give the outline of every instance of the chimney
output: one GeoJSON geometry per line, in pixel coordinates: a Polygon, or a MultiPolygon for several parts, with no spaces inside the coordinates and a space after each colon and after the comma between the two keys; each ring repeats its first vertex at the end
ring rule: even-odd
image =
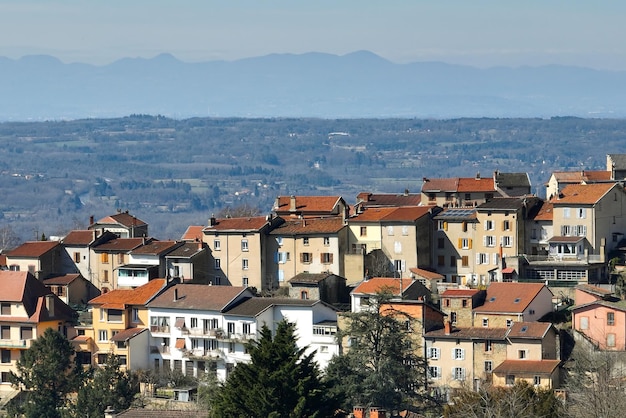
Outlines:
{"type": "Polygon", "coordinates": [[[404,195],[405,197],[409,195],[409,190],[407,187],[404,191],[404,195]]]}
{"type": "Polygon", "coordinates": [[[358,406],[354,406],[352,416],[353,414],[354,418],[365,418],[365,408],[358,406]]]}
{"type": "Polygon", "coordinates": [[[386,418],[386,412],[384,409],[377,407],[370,407],[370,415],[369,413],[370,418],[386,418]]]}
{"type": "Polygon", "coordinates": [[[291,195],[290,198],[290,209],[289,207],[290,212],[295,212],[296,210],[296,197],[293,195],[291,195]]]}
{"type": "Polygon", "coordinates": [[[450,321],[446,321],[444,325],[444,329],[445,335],[450,335],[452,326],[450,321]]]}
{"type": "Polygon", "coordinates": [[[480,174],[478,171],[475,178],[476,180],[480,180],[481,179],[480,174]]]}
{"type": "Polygon", "coordinates": [[[111,406],[108,406],[106,410],[104,412],[104,418],[114,418],[116,414],[116,413],[115,409],[111,406]]]}
{"type": "Polygon", "coordinates": [[[46,305],[46,307],[48,311],[48,313],[50,317],[54,317],[55,313],[54,306],[54,296],[53,294],[50,294],[46,295],[46,301],[45,299],[46,305]]]}
{"type": "Polygon", "coordinates": [[[202,241],[198,241],[197,246],[197,247],[200,252],[203,248],[203,243],[202,241]]]}
{"type": "Polygon", "coordinates": [[[210,217],[209,222],[209,226],[211,226],[211,227],[216,225],[216,219],[212,213],[211,219],[210,217]]]}
{"type": "Polygon", "coordinates": [[[92,214],[89,218],[89,225],[93,225],[94,223],[94,217],[92,214]]]}

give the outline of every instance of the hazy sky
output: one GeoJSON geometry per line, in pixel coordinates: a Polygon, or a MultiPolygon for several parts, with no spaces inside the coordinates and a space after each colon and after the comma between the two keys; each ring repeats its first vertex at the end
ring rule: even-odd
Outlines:
{"type": "Polygon", "coordinates": [[[341,55],[359,50],[368,50],[394,62],[439,61],[485,67],[500,65],[510,66],[554,64],[569,64],[602,69],[626,70],[626,0],[528,0],[520,1],[492,0],[308,0],[66,0],[0,0],[0,56],[15,58],[32,54],[49,54],[68,62],[107,64],[123,57],[151,57],[166,52],[184,61],[232,60],[275,53],[323,52],[341,55]]]}

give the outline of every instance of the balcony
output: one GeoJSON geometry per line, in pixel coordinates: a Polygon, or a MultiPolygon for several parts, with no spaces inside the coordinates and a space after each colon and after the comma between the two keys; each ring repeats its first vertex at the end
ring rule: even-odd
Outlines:
{"type": "Polygon", "coordinates": [[[224,356],[222,350],[216,349],[211,349],[197,348],[195,349],[183,350],[183,355],[191,359],[209,360],[213,359],[213,360],[224,356]]]}
{"type": "Polygon", "coordinates": [[[13,348],[26,349],[30,348],[32,340],[30,339],[14,340],[4,339],[0,339],[0,348],[13,348]]]}
{"type": "Polygon", "coordinates": [[[604,256],[602,255],[567,254],[551,254],[547,255],[524,255],[529,264],[534,265],[554,265],[558,266],[569,265],[577,265],[600,264],[604,263],[604,256]]]}
{"type": "Polygon", "coordinates": [[[150,327],[150,331],[154,333],[170,333],[170,327],[168,326],[163,326],[151,325],[150,327]]]}
{"type": "Polygon", "coordinates": [[[169,354],[170,352],[170,347],[168,346],[163,345],[159,346],[151,346],[150,349],[150,353],[153,354],[159,354],[157,353],[164,354],[169,354]]]}

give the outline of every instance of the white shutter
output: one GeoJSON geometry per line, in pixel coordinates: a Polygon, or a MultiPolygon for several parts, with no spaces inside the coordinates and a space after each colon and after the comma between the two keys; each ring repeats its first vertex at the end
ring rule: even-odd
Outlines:
{"type": "Polygon", "coordinates": [[[394,244],[394,251],[396,254],[400,254],[402,251],[402,246],[401,242],[397,241],[395,241],[394,244]]]}
{"type": "Polygon", "coordinates": [[[404,272],[408,271],[406,269],[406,260],[401,260],[401,268],[403,272],[404,272]]]}
{"type": "Polygon", "coordinates": [[[494,253],[493,256],[493,263],[494,265],[498,265],[499,254],[498,253],[494,253]]]}
{"type": "Polygon", "coordinates": [[[461,353],[461,360],[464,360],[465,358],[465,351],[464,349],[460,349],[461,353]]]}
{"type": "Polygon", "coordinates": [[[476,253],[476,263],[477,265],[481,264],[480,261],[481,261],[480,258],[480,253],[476,253]]]}

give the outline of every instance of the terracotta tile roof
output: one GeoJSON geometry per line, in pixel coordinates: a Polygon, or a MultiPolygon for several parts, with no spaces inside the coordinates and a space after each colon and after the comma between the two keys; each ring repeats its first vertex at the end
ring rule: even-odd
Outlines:
{"type": "Polygon", "coordinates": [[[615,300],[617,301],[605,300],[599,299],[585,304],[579,305],[574,306],[570,308],[571,311],[592,310],[596,308],[596,306],[602,306],[626,312],[626,300],[615,300]]]}
{"type": "Polygon", "coordinates": [[[88,336],[84,335],[78,335],[74,337],[70,340],[73,342],[83,343],[92,340],[92,338],[88,336]]]}
{"type": "Polygon", "coordinates": [[[554,178],[560,183],[579,183],[584,182],[603,181],[607,181],[611,180],[611,172],[604,170],[595,171],[591,170],[585,170],[581,171],[559,171],[553,172],[554,178]]]}
{"type": "Polygon", "coordinates": [[[202,231],[206,227],[202,225],[193,225],[188,227],[181,238],[183,240],[187,241],[202,240],[203,235],[202,231]]]}
{"type": "Polygon", "coordinates": [[[421,191],[422,193],[433,192],[457,192],[458,186],[459,178],[435,178],[433,179],[425,179],[421,191]]]}
{"type": "Polygon", "coordinates": [[[552,202],[543,202],[543,203],[538,211],[531,219],[537,221],[552,221],[553,219],[553,214],[554,208],[552,202]]]}
{"type": "Polygon", "coordinates": [[[436,272],[434,272],[422,269],[415,267],[409,269],[411,273],[412,273],[419,277],[431,280],[434,279],[442,279],[445,277],[444,276],[436,272]]]}
{"type": "Polygon", "coordinates": [[[117,224],[122,225],[126,227],[141,226],[147,225],[145,222],[126,212],[122,212],[114,215],[104,217],[96,222],[96,224],[117,224]]]}
{"type": "Polygon", "coordinates": [[[522,283],[496,282],[490,284],[487,288],[487,292],[484,304],[475,308],[474,311],[481,313],[522,313],[541,291],[546,288],[544,284],[540,283],[522,283]]]}
{"type": "Polygon", "coordinates": [[[505,340],[508,329],[504,328],[494,328],[472,327],[467,327],[459,328],[453,327],[448,335],[445,333],[445,329],[438,329],[425,333],[425,338],[439,338],[437,339],[446,338],[452,339],[481,340],[485,339],[494,340],[505,340]]]}
{"type": "Polygon", "coordinates": [[[117,238],[101,244],[94,247],[94,252],[127,252],[132,250],[142,245],[143,245],[144,241],[149,241],[142,238],[117,238]]]}
{"type": "Polygon", "coordinates": [[[155,308],[170,308],[181,309],[223,311],[233,300],[244,292],[251,295],[251,293],[246,287],[232,286],[214,286],[195,284],[177,284],[164,292],[149,303],[148,306],[155,308]],[[177,294],[177,299],[174,298],[177,294]]]}
{"type": "Polygon", "coordinates": [[[220,218],[216,219],[216,224],[212,226],[207,226],[203,228],[203,232],[218,231],[260,231],[269,221],[263,216],[258,217],[250,217],[228,218],[220,218]]]}
{"type": "Polygon", "coordinates": [[[112,336],[111,341],[120,342],[126,341],[145,331],[147,331],[147,328],[129,328],[119,332],[112,336]]]}
{"type": "Polygon", "coordinates": [[[154,279],[141,286],[134,289],[116,289],[96,297],[89,301],[90,304],[95,305],[115,305],[119,306],[144,305],[148,302],[166,286],[166,279],[154,279]]]}
{"type": "Polygon", "coordinates": [[[68,274],[64,275],[53,277],[43,280],[43,282],[46,286],[51,285],[67,285],[71,283],[80,277],[82,277],[81,274],[68,274]]]}
{"type": "Polygon", "coordinates": [[[61,241],[64,245],[71,246],[87,246],[94,241],[95,237],[95,231],[91,230],[73,230],[68,233],[61,241]]]}
{"type": "Polygon", "coordinates": [[[272,306],[298,306],[309,307],[321,302],[317,300],[306,300],[282,298],[271,298],[251,297],[224,312],[224,313],[229,315],[253,317],[258,315],[267,309],[272,306]]]}
{"type": "Polygon", "coordinates": [[[133,408],[115,415],[116,418],[208,418],[208,411],[179,410],[163,410],[165,409],[152,410],[136,408],[133,408]]]}
{"type": "Polygon", "coordinates": [[[457,297],[472,297],[477,294],[481,292],[481,290],[475,289],[447,289],[439,296],[444,297],[452,298],[457,297]]]}
{"type": "MultiPolygon", "coordinates": [[[[323,212],[331,214],[335,211],[337,206],[342,199],[341,196],[295,196],[296,211],[305,215],[309,212],[314,213],[319,213],[323,212]]],[[[291,196],[279,196],[273,210],[278,213],[290,213],[291,196]]]]}
{"type": "Polygon", "coordinates": [[[596,296],[605,297],[613,294],[613,292],[607,289],[606,289],[588,284],[580,284],[576,286],[576,290],[577,289],[582,291],[596,296]]]}
{"type": "Polygon", "coordinates": [[[186,242],[182,245],[171,251],[166,254],[166,258],[190,258],[206,249],[202,241],[197,242],[186,242]]]}
{"type": "Polygon", "coordinates": [[[6,266],[7,264],[6,259],[6,255],[4,254],[0,254],[0,266],[6,266]]]}
{"type": "Polygon", "coordinates": [[[595,204],[607,193],[615,186],[615,183],[595,183],[591,184],[571,184],[562,189],[560,197],[553,198],[551,202],[555,205],[576,204],[595,204]]]}
{"type": "Polygon", "coordinates": [[[60,245],[59,241],[32,241],[24,243],[18,247],[6,253],[7,258],[38,258],[60,245]]]}
{"type": "Polygon", "coordinates": [[[585,240],[585,236],[554,236],[550,238],[549,237],[548,242],[567,243],[576,243],[585,240]]]}
{"type": "Polygon", "coordinates": [[[493,373],[500,374],[528,373],[545,374],[550,374],[560,365],[560,360],[506,360],[493,369],[493,373]]]}
{"type": "Polygon", "coordinates": [[[182,245],[182,242],[172,241],[162,241],[154,240],[138,247],[132,250],[130,254],[137,255],[160,255],[174,249],[178,246],[182,245]]]}
{"type": "Polygon", "coordinates": [[[543,338],[552,326],[551,323],[533,322],[517,322],[512,325],[507,334],[507,338],[522,338],[539,339],[543,338]]]}
{"type": "Polygon", "coordinates": [[[460,193],[481,192],[495,192],[496,190],[495,184],[493,178],[459,178],[458,187],[457,191],[460,193]]]}
{"type": "Polygon", "coordinates": [[[388,207],[411,206],[418,206],[421,202],[421,196],[419,193],[387,194],[378,194],[363,192],[357,196],[357,204],[360,204],[365,207],[384,206],[388,207]]]}
{"type": "Polygon", "coordinates": [[[411,286],[413,282],[412,280],[395,278],[372,278],[362,282],[350,293],[355,294],[360,294],[373,295],[382,290],[389,290],[393,295],[400,296],[400,286],[402,282],[402,290],[405,291],[411,286]]]}
{"type": "MultiPolygon", "coordinates": [[[[32,280],[36,280],[32,275],[27,272],[17,271],[4,271],[0,271],[0,300],[6,302],[19,302],[23,301],[27,284],[32,280]]],[[[49,289],[35,285],[33,290],[36,292],[32,296],[39,296],[51,293],[49,289]]]]}
{"type": "Polygon", "coordinates": [[[402,207],[382,207],[366,208],[362,213],[350,218],[348,222],[413,222],[422,217],[431,213],[435,206],[406,206],[402,207]]]}
{"type": "Polygon", "coordinates": [[[287,220],[281,225],[270,232],[271,235],[294,235],[317,234],[335,234],[345,227],[342,219],[338,217],[330,217],[328,218],[306,218],[298,220],[287,220]]]}

